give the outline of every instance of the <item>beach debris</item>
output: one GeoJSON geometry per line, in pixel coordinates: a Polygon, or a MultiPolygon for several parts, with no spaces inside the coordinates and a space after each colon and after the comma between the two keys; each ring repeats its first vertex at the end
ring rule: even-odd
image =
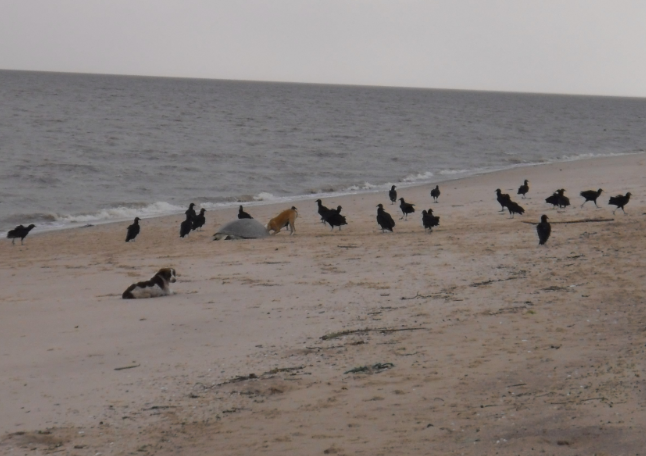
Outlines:
{"type": "Polygon", "coordinates": [[[267,229],[255,219],[238,219],[221,226],[214,235],[214,240],[227,240],[250,239],[257,239],[266,237],[269,235],[267,229]]]}
{"type": "Polygon", "coordinates": [[[117,371],[125,370],[135,368],[140,366],[140,364],[135,364],[137,365],[132,365],[115,368],[114,370],[117,371]]]}
{"type": "MultiPolygon", "coordinates": [[[[611,222],[615,220],[614,218],[599,218],[595,219],[583,219],[568,221],[561,221],[551,222],[551,224],[569,224],[584,223],[607,222],[611,222]]],[[[526,223],[536,225],[538,224],[535,222],[527,221],[523,221],[520,223],[526,223]]]]}
{"type": "Polygon", "coordinates": [[[323,336],[319,339],[328,340],[352,334],[359,334],[369,332],[379,332],[384,334],[393,332],[406,331],[423,330],[428,329],[423,327],[414,327],[410,328],[369,328],[353,330],[347,330],[330,333],[323,336]]]}
{"type": "Polygon", "coordinates": [[[394,367],[394,363],[385,362],[387,363],[377,363],[370,366],[362,366],[354,368],[344,372],[344,374],[357,373],[379,373],[394,367]]]}

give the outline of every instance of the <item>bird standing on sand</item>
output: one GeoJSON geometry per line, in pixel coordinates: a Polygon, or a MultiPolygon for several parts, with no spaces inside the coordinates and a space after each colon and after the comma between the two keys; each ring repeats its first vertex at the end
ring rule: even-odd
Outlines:
{"type": "Polygon", "coordinates": [[[243,210],[243,206],[241,205],[239,206],[238,219],[253,219],[253,217],[248,213],[243,210]]]}
{"type": "Polygon", "coordinates": [[[433,210],[429,209],[428,211],[424,210],[422,212],[422,223],[425,229],[428,229],[431,233],[434,226],[439,226],[439,221],[441,217],[433,215],[433,210]]]}
{"type": "Polygon", "coordinates": [[[415,212],[414,205],[414,204],[405,202],[404,198],[399,198],[400,204],[400,209],[402,210],[403,216],[399,219],[406,219],[407,221],[407,215],[411,213],[415,212]]]}
{"type": "Polygon", "coordinates": [[[544,200],[548,203],[551,204],[555,207],[564,208],[570,205],[570,199],[564,195],[566,189],[559,189],[550,196],[544,200]]]}
{"type": "Polygon", "coordinates": [[[125,242],[134,241],[137,236],[140,232],[140,227],[139,223],[140,219],[139,217],[135,217],[133,224],[127,227],[127,236],[125,240],[125,242]]]}
{"type": "Polygon", "coordinates": [[[378,207],[377,215],[376,219],[382,230],[382,234],[386,230],[393,232],[393,230],[395,223],[393,219],[390,214],[385,211],[382,204],[378,204],[377,209],[378,207]]]}
{"type": "Polygon", "coordinates": [[[395,204],[397,199],[397,197],[396,186],[394,185],[393,184],[389,192],[389,197],[391,201],[391,204],[395,204]]]}
{"type": "Polygon", "coordinates": [[[610,197],[609,204],[617,206],[617,208],[613,211],[613,215],[615,213],[617,209],[621,208],[624,213],[625,214],[624,206],[629,202],[631,195],[630,191],[624,195],[618,195],[614,197],[610,197]]]}
{"type": "Polygon", "coordinates": [[[430,194],[433,198],[435,203],[439,202],[437,200],[439,197],[441,193],[438,185],[437,184],[435,188],[431,190],[430,194]]]}
{"type": "Polygon", "coordinates": [[[596,202],[597,199],[601,194],[603,190],[601,189],[596,190],[598,191],[590,190],[580,192],[580,194],[585,200],[581,207],[582,208],[586,202],[591,201],[593,201],[596,207],[599,207],[596,202]]]}
{"type": "Polygon", "coordinates": [[[193,219],[192,230],[196,230],[204,226],[206,222],[204,212],[205,214],[206,210],[207,209],[201,208],[200,213],[193,219]]]}
{"type": "Polygon", "coordinates": [[[321,218],[321,221],[324,225],[326,222],[326,217],[329,212],[330,212],[330,209],[325,206],[322,205],[322,200],[317,198],[316,202],[318,207],[318,213],[321,218]]]}
{"type": "Polygon", "coordinates": [[[23,240],[35,226],[34,224],[30,224],[30,225],[26,227],[21,224],[8,232],[7,234],[7,238],[12,239],[12,245],[15,245],[15,239],[20,237],[21,241],[21,245],[23,245],[23,240]]]}
{"type": "Polygon", "coordinates": [[[342,225],[347,225],[345,216],[340,214],[342,207],[338,205],[337,209],[332,209],[328,211],[325,217],[325,221],[331,226],[333,232],[334,227],[338,225],[340,231],[342,225]]]}
{"type": "Polygon", "coordinates": [[[544,245],[550,237],[551,231],[551,226],[549,222],[547,222],[548,216],[546,215],[541,215],[541,221],[536,228],[539,239],[539,245],[544,245]]]}
{"type": "Polygon", "coordinates": [[[195,204],[194,203],[190,203],[189,207],[185,213],[187,217],[188,220],[193,221],[197,215],[194,209],[195,204]]]}
{"type": "Polygon", "coordinates": [[[518,214],[522,216],[525,211],[524,208],[515,202],[510,200],[507,204],[507,209],[508,209],[512,219],[513,217],[514,219],[514,214],[518,214]]]}
{"type": "Polygon", "coordinates": [[[500,205],[501,205],[501,210],[498,212],[504,212],[504,211],[507,206],[507,205],[511,200],[509,195],[507,194],[503,194],[500,189],[496,189],[497,200],[500,205]]]}
{"type": "Polygon", "coordinates": [[[182,238],[189,235],[190,231],[192,230],[193,224],[193,220],[192,220],[190,215],[187,210],[186,215],[186,219],[181,223],[180,228],[180,237],[182,238]]]}
{"type": "Polygon", "coordinates": [[[529,190],[529,184],[528,186],[529,181],[528,180],[524,180],[524,182],[519,188],[517,192],[517,194],[523,195],[522,196],[523,200],[524,199],[529,190]]]}

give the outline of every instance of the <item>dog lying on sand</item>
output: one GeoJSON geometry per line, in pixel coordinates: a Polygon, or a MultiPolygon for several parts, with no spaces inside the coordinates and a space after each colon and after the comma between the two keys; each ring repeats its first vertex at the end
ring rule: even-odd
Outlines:
{"type": "Polygon", "coordinates": [[[170,283],[176,282],[176,273],[174,268],[162,268],[148,281],[144,281],[133,284],[125,290],[122,296],[123,299],[133,299],[157,297],[173,294],[170,288],[170,283]]]}
{"type": "Polygon", "coordinates": [[[295,227],[294,223],[296,218],[298,217],[298,213],[296,207],[292,206],[292,208],[285,210],[275,217],[270,220],[266,226],[267,231],[271,233],[273,230],[273,234],[277,234],[284,227],[288,227],[291,235],[295,234],[295,227]]]}

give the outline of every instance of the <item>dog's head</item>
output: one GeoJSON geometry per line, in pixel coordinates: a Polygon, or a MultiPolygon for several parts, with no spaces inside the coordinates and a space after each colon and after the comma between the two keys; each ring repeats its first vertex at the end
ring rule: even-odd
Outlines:
{"type": "Polygon", "coordinates": [[[176,282],[176,272],[174,268],[163,268],[158,271],[156,275],[162,277],[165,281],[169,283],[173,283],[176,282]]]}

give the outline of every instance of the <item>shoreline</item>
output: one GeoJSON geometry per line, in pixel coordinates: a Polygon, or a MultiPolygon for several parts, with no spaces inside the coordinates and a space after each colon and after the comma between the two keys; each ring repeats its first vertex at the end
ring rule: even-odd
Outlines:
{"type": "MultiPolygon", "coordinates": [[[[446,185],[468,179],[499,173],[545,166],[625,157],[646,154],[646,151],[621,153],[589,157],[575,157],[547,163],[532,163],[513,165],[505,168],[482,171],[475,171],[471,174],[463,176],[419,183],[411,182],[388,183],[376,185],[369,189],[347,190],[336,192],[328,192],[307,194],[290,197],[276,197],[270,200],[258,200],[212,203],[204,203],[208,213],[236,209],[240,205],[251,207],[257,207],[285,205],[301,201],[314,201],[318,199],[329,199],[358,196],[365,194],[377,194],[381,192],[387,192],[390,185],[396,185],[398,189],[409,189],[419,187],[425,187],[442,184],[446,185]]],[[[137,216],[144,220],[151,220],[182,215],[185,208],[176,212],[148,216],[137,215],[136,211],[125,206],[121,206],[111,209],[118,209],[133,210],[133,215],[128,218],[101,220],[92,220],[66,226],[52,226],[40,225],[41,229],[29,235],[32,236],[52,232],[127,222],[131,221],[133,217],[137,216]]],[[[69,217],[93,217],[91,213],[69,217]]],[[[171,204],[164,202],[154,202],[145,207],[153,206],[157,204],[171,204]]],[[[202,207],[202,203],[196,203],[198,207],[202,207]]]]}
{"type": "MultiPolygon", "coordinates": [[[[48,454],[53,451],[123,455],[135,452],[152,455],[329,454],[525,454],[528,447],[551,454],[638,454],[646,444],[643,435],[643,357],[646,294],[643,289],[646,154],[635,154],[511,169],[452,181],[442,187],[438,204],[428,194],[434,183],[402,189],[401,196],[418,206],[406,222],[384,192],[328,198],[326,207],[342,206],[349,225],[333,232],[321,224],[314,204],[300,204],[295,236],[282,233],[260,240],[211,242],[215,228],[235,218],[237,207],[208,212],[206,228],[180,240],[178,230],[183,214],[146,219],[136,243],[124,243],[126,221],[27,236],[24,246],[0,244],[0,385],[6,393],[0,396],[0,453],[48,454]],[[161,267],[175,267],[178,276],[173,295],[155,299],[123,300],[120,294],[133,282],[147,280],[161,267]],[[614,218],[608,223],[554,224],[548,244],[539,247],[535,227],[522,222],[539,220],[542,213],[555,222],[597,217],[614,218]],[[496,203],[494,189],[500,188],[527,210],[512,220],[496,203]],[[396,221],[395,232],[382,234],[374,218],[380,202],[396,221]],[[543,199],[564,186],[572,204],[566,209],[552,209],[543,199]],[[430,206],[442,221],[430,234],[421,227],[419,212],[430,206]],[[634,194],[624,214],[607,205],[608,197],[628,191],[634,194]],[[598,208],[582,202],[577,192],[599,187],[604,189],[598,208]],[[531,182],[527,199],[518,198],[515,191],[525,178],[531,182]]],[[[288,202],[255,207],[252,213],[263,224],[288,202]]]]}

